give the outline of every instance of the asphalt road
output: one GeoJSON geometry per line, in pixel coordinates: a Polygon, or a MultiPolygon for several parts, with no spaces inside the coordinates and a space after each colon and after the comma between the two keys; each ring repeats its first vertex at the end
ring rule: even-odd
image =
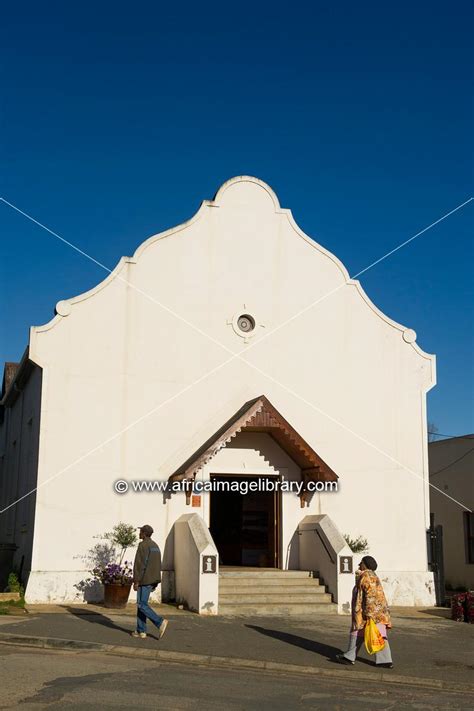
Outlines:
{"type": "MultiPolygon", "coordinates": [[[[346,648],[348,636],[348,619],[342,616],[332,615],[307,619],[287,618],[247,618],[205,617],[193,614],[171,617],[166,635],[158,642],[153,626],[149,630],[150,636],[143,641],[130,638],[130,632],[135,626],[134,616],[77,613],[72,607],[70,613],[28,615],[22,618],[6,617],[0,620],[0,633],[57,638],[124,646],[134,649],[153,650],[270,661],[278,663],[314,666],[326,670],[341,670],[340,666],[333,662],[334,654],[346,648]]],[[[389,634],[395,667],[394,671],[385,671],[387,676],[399,675],[421,677],[455,683],[474,684],[474,626],[429,615],[414,619],[407,614],[406,618],[394,615],[394,630],[389,634]]],[[[374,662],[362,648],[360,658],[352,669],[353,673],[375,672],[374,662]]]]}
{"type": "Polygon", "coordinates": [[[370,711],[428,709],[448,711],[461,710],[472,711],[474,705],[470,696],[463,694],[415,689],[403,686],[380,686],[366,683],[323,680],[249,671],[241,672],[166,664],[127,658],[113,658],[93,653],[53,652],[0,646],[0,709],[18,708],[22,711],[40,711],[44,709],[64,709],[70,711],[131,708],[165,711],[191,709],[202,709],[206,711],[221,711],[243,709],[251,711],[307,709],[322,711],[370,711]]]}

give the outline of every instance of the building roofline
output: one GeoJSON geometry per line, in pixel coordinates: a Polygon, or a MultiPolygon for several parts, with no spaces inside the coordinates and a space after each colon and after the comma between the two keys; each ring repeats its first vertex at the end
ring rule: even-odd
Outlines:
{"type": "Polygon", "coordinates": [[[0,401],[0,406],[7,407],[11,406],[19,396],[34,369],[36,365],[29,357],[29,347],[27,347],[24,352],[15,374],[13,378],[0,401]]]}

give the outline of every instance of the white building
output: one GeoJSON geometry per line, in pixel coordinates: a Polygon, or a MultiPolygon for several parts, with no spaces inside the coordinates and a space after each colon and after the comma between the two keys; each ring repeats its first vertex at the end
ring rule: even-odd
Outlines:
{"type": "Polygon", "coordinates": [[[326,569],[325,580],[333,597],[348,598],[337,591],[337,532],[367,537],[391,604],[432,604],[433,578],[427,567],[426,530],[429,525],[426,394],[435,382],[435,358],[416,346],[416,334],[380,312],[336,257],[303,233],[266,183],[245,175],[229,180],[188,222],[144,241],[132,257],[123,257],[110,275],[89,292],[58,302],[53,320],[31,329],[28,349],[16,373],[10,372],[4,387],[0,446],[2,510],[20,498],[0,516],[0,543],[4,560],[15,547],[13,564],[23,570],[29,602],[82,601],[76,585],[86,574],[81,558],[94,543],[93,537],[120,522],[154,525],[156,539],[164,551],[165,591],[171,588],[182,551],[173,544],[174,524],[182,514],[197,513],[208,526],[219,555],[220,565],[326,569]],[[132,480],[166,480],[171,476],[205,481],[231,475],[257,482],[264,475],[286,482],[337,481],[337,492],[225,495],[207,492],[196,498],[181,494],[132,492],[132,480]],[[320,531],[314,544],[304,535],[303,517],[326,514],[325,525],[311,525],[320,531]],[[129,492],[121,495],[113,492],[116,480],[129,482],[129,492]],[[318,561],[320,546],[329,547],[327,562],[318,561]]]}

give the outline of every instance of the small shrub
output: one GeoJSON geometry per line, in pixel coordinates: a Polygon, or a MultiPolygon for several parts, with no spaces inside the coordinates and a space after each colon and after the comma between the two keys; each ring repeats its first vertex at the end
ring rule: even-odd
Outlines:
{"type": "Polygon", "coordinates": [[[121,549],[119,564],[122,564],[127,548],[135,546],[137,543],[137,539],[136,528],[132,525],[127,524],[120,522],[113,527],[112,531],[104,534],[103,538],[110,541],[121,549]]]}
{"type": "Polygon", "coordinates": [[[8,575],[7,586],[5,592],[19,593],[22,598],[24,594],[24,589],[20,582],[18,577],[16,573],[12,572],[8,575]]]}
{"type": "Polygon", "coordinates": [[[349,547],[353,553],[366,553],[369,549],[369,545],[367,539],[362,536],[359,536],[353,540],[348,534],[344,534],[343,537],[349,547]]]}

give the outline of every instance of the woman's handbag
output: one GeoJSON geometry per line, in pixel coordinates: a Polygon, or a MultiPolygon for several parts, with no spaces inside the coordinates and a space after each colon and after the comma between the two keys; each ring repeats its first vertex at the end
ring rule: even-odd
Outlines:
{"type": "Polygon", "coordinates": [[[369,618],[366,623],[364,631],[364,640],[366,649],[369,654],[374,654],[381,651],[385,647],[385,642],[373,619],[369,618]]]}

